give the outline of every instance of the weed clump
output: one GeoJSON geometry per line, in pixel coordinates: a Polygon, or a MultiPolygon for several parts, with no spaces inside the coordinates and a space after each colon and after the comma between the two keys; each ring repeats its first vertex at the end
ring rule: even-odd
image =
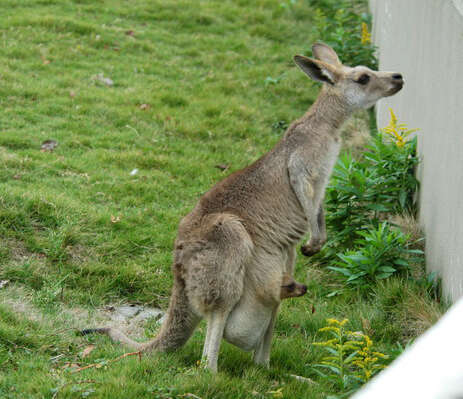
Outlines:
{"type": "Polygon", "coordinates": [[[327,340],[315,342],[311,345],[317,346],[322,348],[326,355],[322,357],[321,362],[313,365],[315,371],[323,379],[328,380],[334,384],[342,397],[346,397],[354,392],[363,384],[367,382],[376,374],[381,370],[386,367],[385,362],[389,357],[375,349],[372,339],[367,335],[358,331],[351,331],[346,328],[349,319],[339,321],[336,319],[326,319],[327,325],[319,329],[318,332],[328,334],[331,338],[327,340]]]}
{"type": "Polygon", "coordinates": [[[323,263],[331,263],[330,269],[341,275],[347,285],[361,287],[369,286],[377,280],[384,279],[394,274],[407,274],[414,265],[424,263],[423,250],[416,248],[416,240],[412,241],[409,234],[404,234],[389,221],[395,214],[417,215],[416,192],[420,184],[415,176],[415,169],[419,161],[416,152],[417,137],[410,139],[409,135],[417,129],[408,129],[406,125],[398,122],[397,118],[391,109],[391,119],[388,126],[372,138],[364,154],[357,159],[348,153],[341,156],[334,170],[332,178],[326,194],[327,225],[331,233],[329,241],[320,256],[323,263]]]}

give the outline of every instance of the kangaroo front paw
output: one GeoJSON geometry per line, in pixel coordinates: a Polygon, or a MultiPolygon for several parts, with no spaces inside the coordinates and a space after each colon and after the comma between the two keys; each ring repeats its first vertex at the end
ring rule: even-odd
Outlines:
{"type": "Polygon", "coordinates": [[[322,245],[323,247],[323,242],[319,241],[314,242],[310,241],[309,242],[301,247],[301,253],[305,256],[309,257],[314,255],[321,251],[322,245]]]}

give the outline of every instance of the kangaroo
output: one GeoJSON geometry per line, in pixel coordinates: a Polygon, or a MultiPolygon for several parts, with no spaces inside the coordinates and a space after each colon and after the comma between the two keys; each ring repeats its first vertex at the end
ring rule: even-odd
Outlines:
{"type": "Polygon", "coordinates": [[[268,367],[273,328],[281,299],[281,284],[285,273],[292,276],[296,255],[295,246],[309,230],[310,238],[301,248],[303,255],[310,256],[318,252],[327,239],[322,205],[325,189],[340,149],[339,128],[355,110],[372,106],[378,99],[396,94],[405,83],[399,73],[373,71],[364,66],[350,67],[342,65],[335,51],[325,44],[317,43],[312,46],[313,58],[296,55],[293,60],[310,78],[323,84],[320,94],[306,114],[291,124],[280,141],[266,154],[249,166],[230,175],[218,183],[202,196],[192,211],[181,220],[174,245],[173,264],[174,283],[166,318],[157,336],[151,341],[137,347],[144,351],[170,351],[180,347],[188,340],[201,318],[207,319],[207,332],[202,356],[211,372],[216,372],[219,348],[222,338],[247,351],[254,351],[254,362],[268,367]]]}

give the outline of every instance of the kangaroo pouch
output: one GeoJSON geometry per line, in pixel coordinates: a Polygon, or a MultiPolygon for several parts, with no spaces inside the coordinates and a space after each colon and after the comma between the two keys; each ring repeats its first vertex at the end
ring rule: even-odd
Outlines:
{"type": "Polygon", "coordinates": [[[274,309],[261,303],[255,298],[248,295],[244,295],[232,311],[228,317],[224,332],[224,336],[225,340],[243,350],[248,351],[257,349],[269,327],[274,309]]]}

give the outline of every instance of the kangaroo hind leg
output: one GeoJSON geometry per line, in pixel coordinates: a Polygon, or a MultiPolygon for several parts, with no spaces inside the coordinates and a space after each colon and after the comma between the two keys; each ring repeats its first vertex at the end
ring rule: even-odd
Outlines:
{"type": "Polygon", "coordinates": [[[226,214],[214,214],[204,219],[201,231],[202,247],[189,257],[186,268],[186,288],[189,299],[196,311],[204,316],[208,322],[206,339],[203,354],[203,360],[207,360],[207,365],[214,373],[217,369],[217,361],[220,344],[228,317],[231,311],[240,299],[242,295],[245,268],[252,250],[252,242],[247,232],[237,216],[226,214]]]}

